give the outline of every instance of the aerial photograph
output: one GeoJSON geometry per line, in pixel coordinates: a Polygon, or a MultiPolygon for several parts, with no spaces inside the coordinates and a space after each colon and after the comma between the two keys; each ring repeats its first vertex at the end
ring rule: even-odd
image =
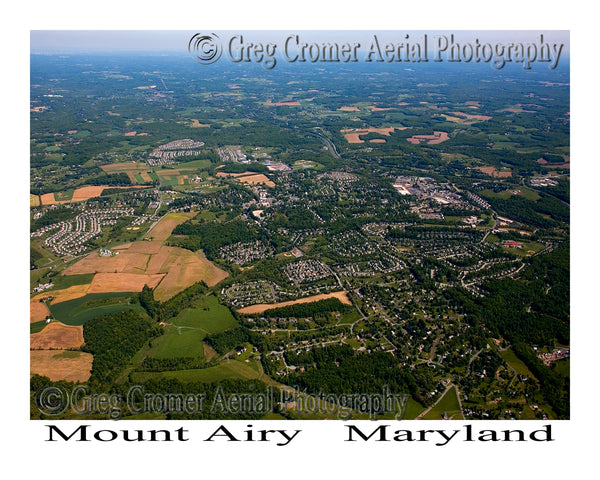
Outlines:
{"type": "Polygon", "coordinates": [[[570,57],[568,31],[106,31],[31,31],[30,57],[29,212],[30,420],[461,420],[569,420],[570,416],[570,57]],[[165,49],[149,48],[148,38],[158,39],[165,49]]]}

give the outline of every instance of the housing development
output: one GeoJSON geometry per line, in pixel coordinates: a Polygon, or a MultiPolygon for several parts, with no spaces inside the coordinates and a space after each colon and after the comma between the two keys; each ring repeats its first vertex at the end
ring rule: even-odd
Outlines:
{"type": "MultiPolygon", "coordinates": [[[[351,418],[464,419],[569,419],[570,345],[569,239],[570,231],[570,83],[568,62],[553,70],[537,64],[529,71],[509,64],[500,72],[484,64],[428,64],[280,65],[275,69],[227,63],[202,66],[181,55],[36,55],[31,58],[30,306],[31,418],[82,418],[70,408],[48,413],[38,395],[45,387],[85,385],[90,395],[106,391],[124,397],[134,385],[153,393],[258,394],[273,390],[288,396],[267,411],[223,412],[206,405],[193,413],[166,408],[121,413],[124,419],[218,418],[295,419],[339,418],[334,407],[308,413],[299,406],[311,399],[324,407],[323,395],[392,394],[407,396],[406,411],[368,411],[355,406],[351,418]]],[[[83,418],[107,418],[106,412],[90,409],[83,418]]]]}

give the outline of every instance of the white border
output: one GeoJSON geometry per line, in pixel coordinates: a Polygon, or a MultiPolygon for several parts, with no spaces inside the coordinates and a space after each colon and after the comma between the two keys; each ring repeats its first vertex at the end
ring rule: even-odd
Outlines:
{"type": "MultiPolygon", "coordinates": [[[[469,478],[474,475],[496,478],[575,474],[593,462],[597,388],[593,354],[598,331],[594,298],[597,258],[592,227],[596,223],[593,201],[598,175],[595,145],[597,122],[596,77],[591,71],[597,63],[594,14],[561,1],[536,2],[506,1],[491,4],[479,1],[453,2],[436,1],[407,3],[395,1],[297,2],[177,2],[127,2],[113,0],[89,3],[78,1],[28,2],[5,14],[2,37],[5,56],[2,77],[5,106],[3,128],[9,148],[3,152],[6,180],[1,199],[11,230],[3,235],[2,251],[11,267],[2,273],[5,298],[5,341],[1,353],[4,381],[2,400],[4,459],[29,476],[51,473],[63,478],[102,478],[110,474],[122,476],[127,472],[137,477],[162,478],[183,475],[201,476],[216,473],[254,478],[284,476],[294,478],[321,477],[325,474],[362,478],[384,474],[430,478],[469,478]],[[29,29],[186,29],[198,31],[207,28],[217,30],[253,29],[434,30],[551,30],[571,30],[573,207],[572,276],[573,389],[571,421],[552,423],[557,440],[549,444],[451,444],[445,447],[386,443],[363,446],[340,441],[335,422],[285,422],[280,428],[306,430],[309,434],[287,447],[255,444],[214,445],[195,440],[184,443],[131,445],[115,444],[53,444],[44,442],[44,422],[28,421],[28,362],[23,305],[27,305],[28,181],[29,81],[28,77],[29,29]]],[[[412,429],[454,428],[453,423],[433,422],[404,422],[412,429]]],[[[195,439],[201,439],[208,426],[192,424],[195,439]]],[[[520,428],[518,423],[500,422],[508,428],[520,428]]],[[[492,422],[491,428],[501,428],[499,422],[492,422]]],[[[476,428],[484,428],[482,422],[475,422],[476,428]]],[[[111,428],[124,428],[120,422],[111,428]]],[[[163,421],[155,428],[166,428],[163,421]]]]}

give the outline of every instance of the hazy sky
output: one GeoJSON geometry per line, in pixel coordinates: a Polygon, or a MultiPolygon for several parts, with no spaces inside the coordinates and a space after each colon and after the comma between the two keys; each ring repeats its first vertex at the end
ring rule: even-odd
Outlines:
{"type": "MultiPolygon", "coordinates": [[[[35,54],[44,53],[87,53],[139,51],[157,52],[166,51],[177,51],[186,52],[188,42],[191,36],[199,32],[182,30],[168,31],[88,30],[84,31],[72,30],[31,30],[30,35],[30,51],[35,54]]],[[[402,41],[405,33],[409,34],[412,39],[422,38],[423,33],[427,33],[430,38],[434,35],[455,33],[456,41],[472,42],[477,38],[482,42],[498,43],[517,42],[537,42],[540,34],[544,34],[544,41],[550,43],[564,43],[563,53],[569,52],[569,32],[564,30],[560,31],[540,31],[536,30],[522,31],[449,31],[439,30],[417,31],[404,30],[394,31],[312,31],[292,30],[270,31],[218,31],[214,31],[222,40],[230,38],[234,34],[243,33],[247,41],[282,43],[288,35],[301,33],[304,41],[323,41],[358,42],[364,45],[369,43],[373,33],[388,41],[402,41]]],[[[202,33],[212,33],[203,30],[202,33]]]]}

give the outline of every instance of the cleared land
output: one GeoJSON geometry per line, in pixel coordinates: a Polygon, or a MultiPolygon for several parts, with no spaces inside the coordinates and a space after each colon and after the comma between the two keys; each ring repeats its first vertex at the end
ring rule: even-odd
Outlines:
{"type": "Polygon", "coordinates": [[[151,238],[155,241],[162,242],[166,240],[170,236],[173,229],[178,225],[194,217],[198,212],[191,212],[189,213],[168,213],[147,233],[146,238],[151,238]]]}
{"type": "Polygon", "coordinates": [[[425,142],[431,145],[441,143],[450,139],[448,133],[440,131],[434,131],[434,135],[415,135],[407,139],[407,141],[413,144],[419,144],[425,142]]]}
{"type": "MultiPolygon", "coordinates": [[[[342,129],[341,131],[344,135],[348,143],[365,143],[360,137],[361,135],[365,135],[369,133],[375,133],[383,135],[388,136],[396,129],[401,130],[408,128],[409,127],[400,127],[402,128],[394,127],[389,127],[385,128],[373,128],[351,129],[342,129]]],[[[382,139],[376,139],[379,140],[386,140],[382,139]]]]}
{"type": "Polygon", "coordinates": [[[237,178],[238,181],[252,185],[259,184],[263,184],[269,187],[274,187],[275,183],[271,180],[266,175],[262,174],[257,174],[255,175],[251,175],[237,178]]]}
{"type": "Polygon", "coordinates": [[[62,380],[74,382],[85,382],[90,378],[93,359],[92,354],[66,350],[30,350],[30,373],[48,377],[52,381],[57,381],[62,380]]]}
{"type": "Polygon", "coordinates": [[[154,292],[155,298],[159,301],[163,301],[168,299],[188,287],[202,280],[209,286],[215,285],[227,277],[228,273],[220,269],[207,259],[193,252],[182,249],[178,249],[181,253],[169,270],[154,292]]]}
{"type": "Polygon", "coordinates": [[[48,309],[45,304],[39,301],[33,301],[33,299],[30,303],[30,323],[32,323],[44,320],[50,313],[48,309]]]}
{"type": "Polygon", "coordinates": [[[161,245],[171,234],[172,230],[178,225],[193,217],[197,212],[190,213],[169,213],[150,230],[146,236],[153,241],[138,241],[114,247],[120,254],[108,257],[101,256],[96,252],[91,253],[65,270],[62,275],[96,274],[89,289],[79,294],[109,292],[138,292],[146,285],[155,288],[155,298],[160,301],[166,300],[195,283],[203,280],[208,286],[213,286],[228,276],[228,273],[220,269],[202,255],[177,247],[168,247],[161,245]]]}
{"type": "Polygon", "coordinates": [[[163,278],[165,274],[145,274],[123,273],[99,273],[95,275],[88,291],[90,293],[127,292],[141,292],[144,286],[147,285],[151,288],[155,288],[163,278]]]}
{"type": "MultiPolygon", "coordinates": [[[[56,199],[57,195],[60,199],[61,192],[53,193],[48,193],[41,196],[41,205],[50,205],[70,203],[88,200],[89,198],[99,197],[104,189],[111,188],[132,188],[131,186],[127,187],[92,186],[86,186],[74,190],[72,197],[67,200],[56,199]]],[[[136,188],[144,188],[143,186],[136,188]]]]}
{"type": "Polygon", "coordinates": [[[252,185],[259,184],[263,184],[269,187],[274,187],[275,183],[271,180],[266,175],[262,174],[257,174],[254,172],[246,172],[234,174],[219,172],[216,177],[231,177],[235,178],[235,180],[252,185]]]}
{"type": "Polygon", "coordinates": [[[52,305],[82,297],[87,294],[90,284],[83,285],[76,285],[60,290],[55,290],[42,293],[37,295],[31,299],[31,303],[36,302],[38,303],[43,299],[51,297],[53,298],[51,302],[52,305]]]}
{"type": "Polygon", "coordinates": [[[122,292],[124,293],[100,293],[88,294],[80,298],[60,303],[56,305],[50,305],[50,309],[53,317],[64,324],[77,326],[85,324],[91,318],[131,310],[144,315],[145,311],[132,297],[133,293],[122,292]]]}
{"type": "Polygon", "coordinates": [[[269,101],[265,104],[268,106],[301,106],[300,102],[299,101],[281,102],[277,102],[273,103],[270,101],[269,101]]]}
{"type": "Polygon", "coordinates": [[[132,171],[138,172],[145,171],[149,171],[148,167],[145,163],[137,162],[124,162],[120,163],[116,163],[99,166],[103,171],[107,173],[114,173],[132,171]]]}
{"type": "Polygon", "coordinates": [[[204,124],[199,122],[199,120],[195,119],[191,119],[191,125],[189,125],[193,128],[206,128],[210,127],[210,124],[204,124]]]}
{"type": "MultiPolygon", "coordinates": [[[[201,255],[178,247],[165,247],[159,242],[134,242],[126,249],[120,250],[121,254],[110,257],[103,257],[94,252],[65,270],[64,275],[73,275],[87,273],[96,273],[91,286],[77,286],[81,290],[76,294],[72,291],[70,299],[80,297],[88,293],[109,292],[140,292],[145,284],[156,288],[155,297],[162,302],[191,285],[202,280],[210,286],[215,285],[228,276],[228,273],[220,269],[201,255]]],[[[50,294],[41,294],[43,298],[50,294]]],[[[77,288],[72,286],[68,290],[77,288]]],[[[58,292],[52,292],[53,296],[58,292]]]]}
{"type": "Polygon", "coordinates": [[[467,114],[462,112],[450,112],[453,116],[445,114],[442,114],[446,119],[448,121],[461,124],[470,124],[481,121],[486,121],[491,120],[492,116],[467,114]]]}
{"type": "Polygon", "coordinates": [[[490,176],[500,178],[504,178],[511,177],[512,173],[509,171],[498,171],[495,167],[491,166],[487,166],[489,167],[475,167],[475,169],[480,171],[485,174],[490,176]]]}
{"type": "Polygon", "coordinates": [[[262,313],[267,310],[297,304],[314,302],[331,298],[336,298],[345,304],[352,305],[345,291],[340,291],[327,294],[321,294],[290,301],[281,302],[273,304],[259,304],[248,306],[238,310],[239,313],[246,314],[251,314],[262,313]]]}
{"type": "Polygon", "coordinates": [[[45,327],[41,332],[35,333],[30,335],[30,349],[35,350],[78,349],[84,344],[83,330],[83,326],[69,326],[59,322],[52,322],[45,327]]]}

